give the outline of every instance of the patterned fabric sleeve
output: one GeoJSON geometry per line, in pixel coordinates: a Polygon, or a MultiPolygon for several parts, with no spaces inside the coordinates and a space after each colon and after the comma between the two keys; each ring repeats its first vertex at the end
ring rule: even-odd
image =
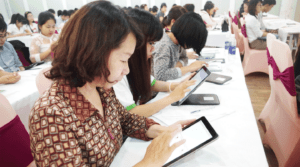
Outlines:
{"type": "Polygon", "coordinates": [[[176,79],[180,77],[181,75],[178,71],[178,69],[176,68],[171,68],[169,67],[172,60],[171,59],[172,55],[170,55],[171,53],[171,48],[163,44],[159,46],[156,47],[159,47],[157,51],[156,51],[153,59],[153,63],[154,67],[153,66],[154,77],[158,80],[159,80],[163,81],[176,79]]]}
{"type": "MultiPolygon", "coordinates": [[[[36,162],[37,166],[56,166],[54,167],[63,166],[72,166],[77,167],[82,166],[86,166],[82,158],[81,150],[77,140],[76,139],[73,132],[71,131],[71,127],[76,125],[69,124],[70,120],[72,120],[71,115],[67,116],[62,116],[63,111],[65,115],[69,110],[67,108],[59,109],[59,103],[58,106],[56,105],[35,111],[30,117],[30,145],[32,154],[36,162]]],[[[41,101],[39,105],[45,105],[46,101],[45,102],[41,101]]]]}
{"type": "Polygon", "coordinates": [[[40,56],[40,48],[41,44],[42,44],[38,38],[39,37],[37,37],[33,39],[30,46],[30,55],[31,59],[33,58],[36,62],[40,62],[41,61],[40,56]]]}
{"type": "Polygon", "coordinates": [[[151,138],[148,138],[146,135],[147,130],[153,125],[155,124],[160,125],[153,120],[131,113],[128,111],[118,102],[119,106],[121,106],[119,109],[119,118],[122,128],[123,134],[128,136],[136,138],[147,141],[151,140],[151,138]]]}

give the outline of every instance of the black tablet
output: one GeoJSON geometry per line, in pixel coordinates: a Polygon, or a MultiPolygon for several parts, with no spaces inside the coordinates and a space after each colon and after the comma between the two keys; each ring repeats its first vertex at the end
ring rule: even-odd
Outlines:
{"type": "Polygon", "coordinates": [[[173,106],[178,106],[182,104],[190,95],[192,95],[193,92],[206,80],[211,73],[204,65],[202,68],[197,71],[195,75],[190,79],[192,80],[196,80],[196,81],[195,85],[190,86],[189,89],[191,89],[191,91],[186,93],[184,98],[176,102],[171,104],[173,106]]]}
{"type": "Polygon", "coordinates": [[[170,143],[170,145],[182,139],[187,139],[185,143],[174,150],[170,157],[164,165],[163,167],[166,167],[174,164],[178,162],[188,155],[194,152],[200,148],[218,138],[218,134],[216,132],[205,117],[201,117],[191,124],[183,128],[183,132],[179,134],[174,137],[170,143]]]}
{"type": "Polygon", "coordinates": [[[219,85],[223,84],[232,79],[232,77],[218,74],[214,73],[210,73],[212,74],[207,78],[206,82],[212,82],[210,83],[221,84],[219,85]]]}

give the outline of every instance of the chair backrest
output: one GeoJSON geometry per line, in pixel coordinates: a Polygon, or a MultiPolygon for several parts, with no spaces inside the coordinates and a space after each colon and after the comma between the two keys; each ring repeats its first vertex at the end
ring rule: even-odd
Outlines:
{"type": "MultiPolygon", "coordinates": [[[[276,40],[276,37],[273,35],[269,33],[267,36],[267,47],[269,52],[273,52],[272,47],[272,43],[273,45],[274,40],[276,40]]],[[[276,90],[274,90],[274,85],[273,72],[273,68],[269,65],[268,64],[269,72],[269,78],[271,90],[272,93],[273,91],[275,95],[276,90]]]]}
{"type": "Polygon", "coordinates": [[[267,39],[267,46],[270,52],[271,49],[272,51],[272,46],[273,42],[277,39],[276,38],[273,34],[269,33],[268,32],[267,39]]]}
{"type": "Polygon", "coordinates": [[[7,124],[9,122],[16,117],[16,113],[11,105],[4,95],[0,94],[0,128],[7,124]]]}
{"type": "MultiPolygon", "coordinates": [[[[296,120],[300,120],[297,111],[296,96],[292,96],[287,90],[280,79],[276,79],[275,81],[274,79],[274,86],[276,101],[277,102],[279,107],[290,114],[294,121],[296,120]]],[[[284,71],[288,68],[293,67],[293,64],[291,51],[289,47],[286,43],[276,39],[270,44],[272,45],[270,51],[269,49],[270,54],[274,59],[280,72],[284,71]]],[[[293,81],[291,82],[295,83],[294,78],[294,73],[293,69],[291,74],[293,79],[293,81]]],[[[275,38],[275,36],[270,34],[271,35],[268,35],[272,42],[272,38],[275,38]]],[[[300,121],[298,122],[298,126],[300,129],[300,121]]],[[[272,76],[275,70],[271,70],[273,71],[272,76]]]]}
{"type": "Polygon", "coordinates": [[[234,24],[232,24],[233,29],[235,36],[237,42],[241,40],[239,34],[239,32],[238,25],[234,24]]]}
{"type": "Polygon", "coordinates": [[[40,95],[41,95],[48,89],[49,89],[53,81],[45,77],[44,73],[46,72],[50,72],[48,71],[52,68],[51,67],[47,67],[49,68],[46,68],[40,71],[36,78],[36,84],[40,95]]]}

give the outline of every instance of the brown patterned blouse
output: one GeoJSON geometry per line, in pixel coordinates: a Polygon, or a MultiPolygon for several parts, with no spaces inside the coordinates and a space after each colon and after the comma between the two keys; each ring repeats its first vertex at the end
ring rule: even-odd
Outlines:
{"type": "Polygon", "coordinates": [[[116,98],[114,91],[106,91],[101,88],[97,89],[99,93],[103,107],[104,117],[95,109],[91,103],[84,98],[77,88],[71,88],[69,84],[64,79],[53,83],[50,89],[36,101],[32,110],[31,109],[29,126],[30,130],[30,144],[32,154],[36,162],[37,166],[44,166],[55,167],[62,166],[66,167],[79,166],[89,167],[104,166],[109,166],[122,145],[122,138],[123,134],[144,140],[150,140],[145,134],[149,127],[157,123],[152,120],[128,112],[116,98]]]}

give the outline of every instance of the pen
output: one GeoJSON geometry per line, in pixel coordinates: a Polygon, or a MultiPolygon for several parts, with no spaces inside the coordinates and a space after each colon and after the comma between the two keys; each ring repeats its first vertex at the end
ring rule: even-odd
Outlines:
{"type": "Polygon", "coordinates": [[[194,110],[196,111],[192,111],[191,114],[202,111],[200,110],[194,110]]]}

